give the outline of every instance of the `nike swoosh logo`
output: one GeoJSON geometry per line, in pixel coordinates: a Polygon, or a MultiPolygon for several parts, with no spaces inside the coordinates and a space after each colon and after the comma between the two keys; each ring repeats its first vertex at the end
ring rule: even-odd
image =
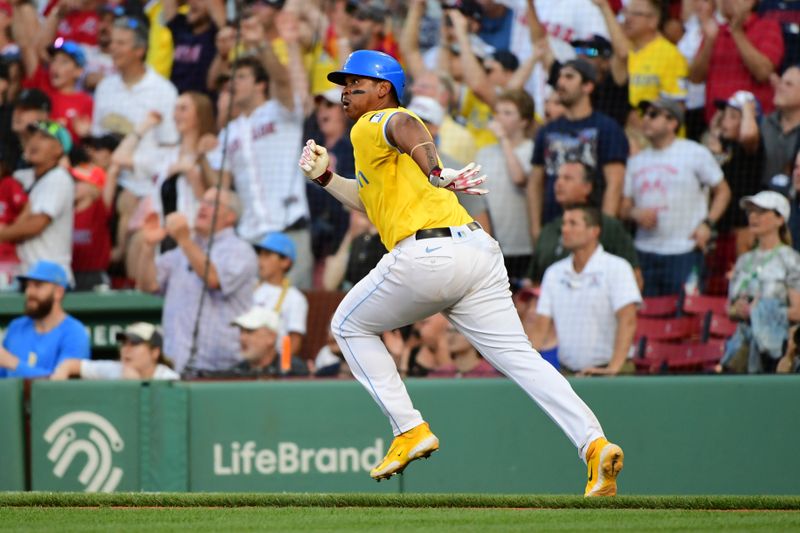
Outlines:
{"type": "Polygon", "coordinates": [[[442,248],[442,246],[438,246],[440,247],[429,248],[431,247],[426,247],[426,253],[430,253],[437,250],[442,248]]]}

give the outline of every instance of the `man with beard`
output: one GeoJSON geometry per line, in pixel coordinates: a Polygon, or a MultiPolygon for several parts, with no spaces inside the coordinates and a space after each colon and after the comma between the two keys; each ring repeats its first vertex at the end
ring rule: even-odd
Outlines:
{"type": "Polygon", "coordinates": [[[226,15],[224,2],[220,0],[187,0],[188,12],[184,14],[179,12],[177,0],[163,0],[162,18],[171,33],[174,46],[174,55],[170,79],[180,93],[187,91],[208,92],[206,81],[206,74],[216,54],[215,38],[218,28],[225,27],[226,15]]]}
{"type": "Polygon", "coordinates": [[[67,273],[59,264],[48,261],[39,261],[23,276],[18,277],[25,285],[25,315],[12,321],[7,328],[0,352],[0,377],[13,377],[32,378],[49,376],[61,362],[67,359],[90,359],[89,338],[82,323],[64,311],[62,303],[69,280],[67,273]]]}

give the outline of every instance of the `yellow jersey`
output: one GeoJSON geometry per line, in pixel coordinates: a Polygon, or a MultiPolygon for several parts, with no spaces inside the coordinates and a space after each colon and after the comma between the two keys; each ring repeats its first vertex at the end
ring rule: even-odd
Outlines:
{"type": "Polygon", "coordinates": [[[687,87],[688,66],[685,58],[671,42],[660,35],[638,51],[630,51],[628,57],[629,87],[629,98],[631,105],[635,107],[642,101],[653,101],[660,97],[664,97],[677,100],[682,100],[686,97],[687,87]]]}
{"type": "Polygon", "coordinates": [[[387,250],[393,249],[396,243],[422,229],[469,224],[472,220],[452,191],[433,186],[414,160],[408,154],[402,154],[386,140],[385,129],[388,120],[397,112],[405,113],[422,122],[415,114],[403,108],[399,107],[367,112],[361,116],[351,130],[351,140],[354,151],[356,176],[359,196],[366,209],[367,216],[377,228],[382,241],[387,250]]]}

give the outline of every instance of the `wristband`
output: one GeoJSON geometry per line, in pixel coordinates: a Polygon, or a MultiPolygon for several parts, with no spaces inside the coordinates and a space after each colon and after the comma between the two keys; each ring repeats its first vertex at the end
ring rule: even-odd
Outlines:
{"type": "Polygon", "coordinates": [[[333,174],[329,167],[325,172],[318,177],[319,178],[312,179],[312,181],[323,187],[326,187],[332,179],[333,174]]]}
{"type": "Polygon", "coordinates": [[[715,228],[715,224],[708,218],[705,218],[705,219],[701,222],[709,227],[709,229],[714,230],[715,228]]]}

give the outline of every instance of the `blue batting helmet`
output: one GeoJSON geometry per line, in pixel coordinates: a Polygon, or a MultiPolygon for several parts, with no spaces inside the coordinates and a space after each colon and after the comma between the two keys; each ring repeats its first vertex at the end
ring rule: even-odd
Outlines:
{"type": "Polygon", "coordinates": [[[390,81],[397,95],[398,101],[402,100],[405,83],[405,75],[401,65],[397,60],[385,53],[371,50],[358,50],[349,55],[341,70],[329,73],[326,79],[338,85],[345,85],[345,76],[350,75],[363,76],[381,80],[390,81]]]}

